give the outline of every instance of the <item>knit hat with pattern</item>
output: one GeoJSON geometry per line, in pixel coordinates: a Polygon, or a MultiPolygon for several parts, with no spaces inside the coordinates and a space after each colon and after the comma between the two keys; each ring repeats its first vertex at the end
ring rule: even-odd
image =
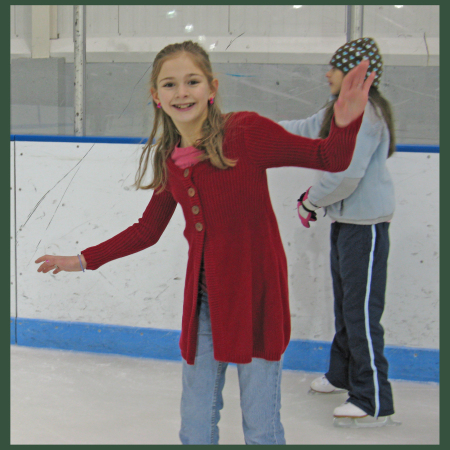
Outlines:
{"type": "Polygon", "coordinates": [[[381,76],[383,72],[383,62],[376,43],[372,38],[366,37],[348,42],[338,49],[330,60],[330,64],[346,74],[354,67],[360,63],[362,59],[369,59],[369,67],[367,71],[367,76],[373,71],[377,74],[371,86],[378,87],[381,76]]]}

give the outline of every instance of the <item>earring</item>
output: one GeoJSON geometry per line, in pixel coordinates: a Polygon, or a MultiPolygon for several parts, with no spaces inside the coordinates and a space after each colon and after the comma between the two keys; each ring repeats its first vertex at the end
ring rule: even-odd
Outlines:
{"type": "Polygon", "coordinates": [[[212,106],[214,103],[214,97],[212,97],[209,99],[209,102],[212,106]]]}
{"type": "Polygon", "coordinates": [[[157,108],[161,108],[161,103],[157,103],[157,108]]]}

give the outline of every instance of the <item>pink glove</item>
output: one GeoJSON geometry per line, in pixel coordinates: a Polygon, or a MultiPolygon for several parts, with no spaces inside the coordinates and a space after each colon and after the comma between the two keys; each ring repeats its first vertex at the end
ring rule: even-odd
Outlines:
{"type": "Polygon", "coordinates": [[[308,199],[308,194],[311,187],[306,191],[302,194],[298,200],[297,210],[298,208],[298,214],[303,226],[307,228],[311,228],[309,222],[317,221],[317,215],[315,211],[318,208],[311,203],[308,199]]]}

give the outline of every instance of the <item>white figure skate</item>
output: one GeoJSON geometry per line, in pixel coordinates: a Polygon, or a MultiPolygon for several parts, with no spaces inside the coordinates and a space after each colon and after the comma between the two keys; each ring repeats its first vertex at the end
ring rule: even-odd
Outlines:
{"type": "Polygon", "coordinates": [[[310,394],[318,394],[316,393],[325,394],[337,394],[346,392],[346,390],[338,388],[332,385],[324,375],[315,379],[311,382],[310,389],[308,392],[310,394]]]}
{"type": "Polygon", "coordinates": [[[347,402],[334,409],[334,418],[333,425],[337,427],[354,428],[370,428],[388,426],[396,426],[401,425],[401,422],[396,422],[392,420],[391,416],[387,416],[379,418],[375,418],[370,416],[364,411],[355,405],[349,402],[347,402]]]}

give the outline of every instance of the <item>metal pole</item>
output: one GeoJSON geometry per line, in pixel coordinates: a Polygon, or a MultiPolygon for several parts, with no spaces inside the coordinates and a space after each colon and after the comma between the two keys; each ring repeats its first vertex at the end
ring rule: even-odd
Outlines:
{"type": "Polygon", "coordinates": [[[357,39],[363,36],[363,19],[364,5],[347,5],[347,42],[352,40],[357,39]]]}
{"type": "Polygon", "coordinates": [[[86,6],[74,5],[74,10],[73,14],[74,18],[74,99],[74,132],[75,136],[85,136],[85,114],[86,62],[86,6]]]}

